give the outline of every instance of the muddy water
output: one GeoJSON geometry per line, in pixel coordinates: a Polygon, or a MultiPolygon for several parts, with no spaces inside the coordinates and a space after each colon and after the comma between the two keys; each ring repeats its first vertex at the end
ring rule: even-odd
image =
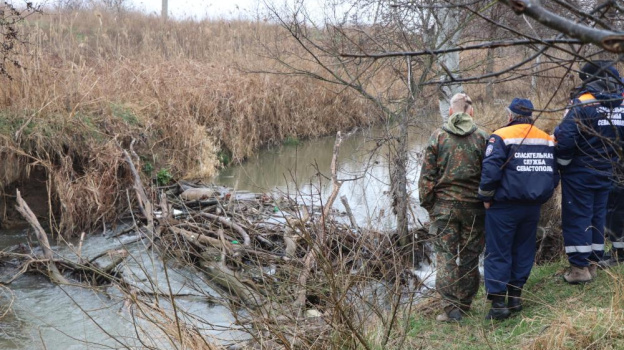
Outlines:
{"type": "MultiPolygon", "coordinates": [[[[53,285],[44,278],[29,274],[23,276],[7,287],[0,286],[0,320],[0,349],[81,349],[144,348],[148,345],[161,349],[171,348],[165,335],[152,323],[131,313],[124,305],[125,298],[118,290],[111,288],[98,292],[77,287],[61,287],[53,285]]],[[[141,242],[129,243],[136,238],[128,235],[112,239],[112,232],[94,234],[85,241],[81,253],[82,257],[92,257],[108,249],[127,248],[131,254],[123,270],[128,279],[134,281],[137,288],[148,291],[157,285],[160,292],[189,295],[176,299],[179,313],[189,313],[182,319],[200,325],[200,333],[224,343],[244,336],[232,328],[233,320],[226,308],[209,303],[205,297],[218,295],[202,280],[203,276],[168,263],[166,267],[141,242]]],[[[330,181],[326,178],[331,176],[330,165],[335,137],[327,137],[298,144],[267,149],[240,165],[229,168],[210,181],[216,184],[232,187],[242,191],[288,193],[309,206],[318,206],[325,201],[331,191],[330,181]]],[[[385,229],[395,225],[390,208],[387,149],[376,149],[376,140],[382,135],[378,129],[350,134],[342,143],[338,165],[339,179],[345,180],[339,192],[346,197],[359,225],[385,229]]],[[[413,202],[417,203],[418,162],[424,143],[429,134],[419,136],[416,131],[410,142],[410,164],[408,186],[413,202]]],[[[28,241],[25,231],[0,231],[0,249],[28,241]]],[[[78,242],[57,242],[53,249],[61,255],[70,259],[77,259],[76,249],[78,242]]],[[[412,205],[414,215],[422,221],[426,219],[426,214],[422,208],[412,205]]],[[[159,306],[171,309],[166,298],[160,298],[159,306]]],[[[337,199],[333,207],[343,212],[345,206],[337,199]]],[[[15,272],[0,266],[0,276],[15,272]]],[[[429,270],[423,270],[420,275],[429,275],[429,270]]]]}
{"type": "MultiPolygon", "coordinates": [[[[213,181],[218,184],[246,191],[286,193],[309,205],[319,206],[332,192],[330,167],[335,137],[325,137],[293,145],[281,146],[265,150],[238,166],[231,167],[221,172],[213,181]]],[[[376,129],[357,132],[345,138],[340,147],[338,162],[338,180],[345,180],[342,185],[338,197],[345,196],[359,225],[363,225],[379,229],[388,229],[395,225],[390,206],[389,188],[388,151],[386,147],[377,148],[377,141],[381,138],[383,130],[376,129]]],[[[410,167],[408,171],[408,191],[415,204],[418,198],[417,183],[423,146],[431,133],[424,130],[413,130],[409,145],[410,153],[410,167]]],[[[412,211],[421,221],[427,217],[423,208],[413,204],[412,211]]],[[[333,207],[341,211],[346,210],[341,201],[337,198],[333,207]]]]}

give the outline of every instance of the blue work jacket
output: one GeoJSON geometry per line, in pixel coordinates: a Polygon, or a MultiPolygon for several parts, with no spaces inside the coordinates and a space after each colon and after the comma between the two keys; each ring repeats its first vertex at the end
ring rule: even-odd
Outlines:
{"type": "Polygon", "coordinates": [[[611,177],[613,165],[618,161],[618,155],[622,150],[624,134],[624,108],[622,96],[619,87],[604,80],[598,80],[588,85],[579,96],[573,99],[572,104],[561,123],[555,130],[555,135],[557,142],[556,150],[557,160],[562,173],[584,172],[607,177],[611,177]]]}
{"type": "Polygon", "coordinates": [[[483,163],[479,192],[479,198],[486,202],[492,201],[525,203],[530,204],[541,204],[547,201],[552,195],[559,181],[554,152],[555,143],[552,137],[535,126],[531,124],[531,119],[515,119],[505,127],[494,132],[489,138],[483,163]]]}

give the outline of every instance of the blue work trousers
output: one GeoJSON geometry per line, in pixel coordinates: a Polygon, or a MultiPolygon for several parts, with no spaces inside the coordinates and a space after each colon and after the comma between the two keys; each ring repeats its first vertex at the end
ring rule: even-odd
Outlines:
{"type": "Polygon", "coordinates": [[[485,230],[486,234],[486,244],[484,264],[484,272],[486,292],[490,295],[505,295],[509,286],[522,288],[528,279],[534,262],[536,249],[536,232],[540,214],[540,204],[530,204],[502,203],[494,202],[486,212],[485,230]]]}
{"type": "Polygon", "coordinates": [[[561,177],[562,191],[562,226],[565,249],[570,264],[581,267],[589,266],[590,262],[602,260],[604,252],[604,229],[606,221],[607,203],[611,182],[607,177],[585,172],[568,173],[564,172],[561,177]]]}
{"type": "Polygon", "coordinates": [[[609,193],[606,222],[606,232],[610,241],[611,241],[614,249],[624,249],[624,187],[614,185],[611,189],[609,193]]]}

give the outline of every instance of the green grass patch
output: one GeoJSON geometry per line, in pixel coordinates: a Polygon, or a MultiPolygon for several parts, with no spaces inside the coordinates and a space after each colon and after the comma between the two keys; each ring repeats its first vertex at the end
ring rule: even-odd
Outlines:
{"type": "Polygon", "coordinates": [[[567,262],[559,262],[535,267],[523,293],[524,309],[506,320],[500,321],[486,321],[484,318],[490,306],[481,288],[471,310],[461,323],[440,323],[435,320],[436,313],[422,314],[418,313],[413,316],[409,336],[411,344],[423,349],[580,349],[624,349],[624,268],[619,267],[604,271],[599,271],[599,276],[593,282],[583,285],[569,285],[563,281],[562,276],[567,262]]]}
{"type": "Polygon", "coordinates": [[[164,169],[159,170],[156,176],[157,183],[159,186],[163,186],[167,185],[172,181],[173,177],[173,176],[168,169],[162,168],[164,169]]]}
{"type": "Polygon", "coordinates": [[[217,153],[217,158],[220,163],[222,167],[226,167],[231,163],[232,157],[231,152],[230,152],[226,150],[222,150],[217,153]]]}
{"type": "Polygon", "coordinates": [[[111,104],[111,110],[114,117],[122,120],[127,124],[132,126],[136,126],[140,125],[139,120],[132,110],[128,108],[121,105],[111,104]]]}

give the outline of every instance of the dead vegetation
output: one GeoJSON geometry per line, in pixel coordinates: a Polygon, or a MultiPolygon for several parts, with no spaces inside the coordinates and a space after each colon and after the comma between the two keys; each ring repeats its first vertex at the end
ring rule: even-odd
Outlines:
{"type": "Polygon", "coordinates": [[[370,123],[375,119],[366,103],[349,94],[339,94],[329,86],[303,78],[249,73],[257,67],[268,68],[275,66],[270,59],[262,56],[262,45],[274,45],[280,41],[279,28],[262,23],[240,22],[163,22],[158,18],[130,12],[121,15],[104,11],[78,11],[29,16],[20,29],[27,44],[21,47],[19,58],[24,69],[11,68],[12,80],[1,76],[3,88],[0,92],[0,158],[5,166],[0,169],[1,214],[3,225],[10,223],[14,189],[35,180],[29,176],[34,168],[42,172],[49,196],[48,210],[37,214],[59,233],[71,235],[85,228],[102,227],[126,209],[125,190],[129,184],[116,142],[127,144],[137,138],[136,151],[141,156],[139,167],[146,179],[156,179],[159,172],[177,177],[205,178],[214,174],[219,167],[246,158],[263,145],[279,143],[284,139],[314,137],[370,123]]]}
{"type": "MultiPolygon", "coordinates": [[[[172,258],[200,271],[221,295],[215,301],[229,306],[237,321],[237,325],[252,337],[250,341],[232,344],[232,348],[325,348],[337,345],[369,348],[374,344],[400,348],[407,334],[406,322],[422,282],[408,269],[404,269],[406,252],[398,249],[397,238],[391,234],[351,228],[347,218],[331,210],[335,196],[331,196],[328,202],[319,204],[300,202],[293,198],[232,192],[228,189],[210,187],[184,182],[159,194],[144,187],[133,161],[134,152],[123,150],[133,184],[137,204],[132,215],[137,219],[131,229],[137,233],[139,240],[147,240],[164,262],[172,258]]],[[[31,250],[24,252],[4,252],[1,258],[19,262],[18,272],[4,283],[10,283],[24,273],[35,271],[42,273],[58,284],[75,284],[90,288],[112,283],[125,295],[127,306],[142,318],[153,323],[170,338],[171,343],[195,349],[215,348],[196,327],[177,314],[174,291],[151,294],[137,288],[121,271],[128,254],[123,251],[104,252],[92,258],[72,261],[57,256],[49,247],[46,234],[18,192],[18,211],[31,223],[44,254],[40,257],[31,250]],[[174,314],[158,305],[158,298],[170,298],[174,314]],[[100,267],[95,261],[103,256],[108,256],[111,263],[100,267]]],[[[340,183],[333,180],[335,194],[340,183]]],[[[339,145],[337,141],[334,156],[335,163],[339,145]]],[[[151,290],[160,291],[152,282],[151,290]]]]}

